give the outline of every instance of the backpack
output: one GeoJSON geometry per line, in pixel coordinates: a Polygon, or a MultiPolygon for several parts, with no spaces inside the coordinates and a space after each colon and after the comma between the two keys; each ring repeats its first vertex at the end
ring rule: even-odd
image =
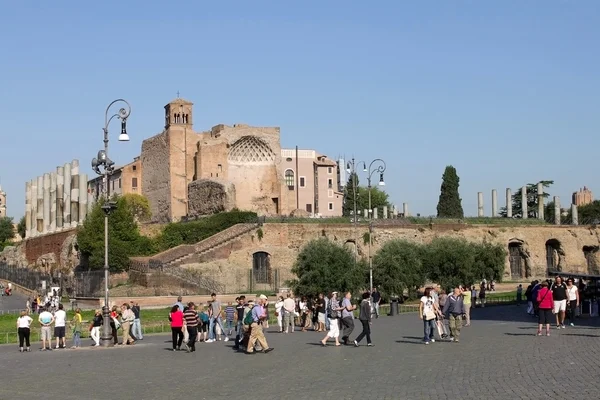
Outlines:
{"type": "Polygon", "coordinates": [[[327,314],[328,318],[332,319],[336,319],[339,318],[339,311],[335,310],[333,310],[333,302],[334,301],[330,300],[328,305],[327,314]]]}
{"type": "Polygon", "coordinates": [[[249,309],[245,316],[243,320],[243,324],[246,325],[250,325],[254,322],[252,314],[252,309],[249,309]]]}

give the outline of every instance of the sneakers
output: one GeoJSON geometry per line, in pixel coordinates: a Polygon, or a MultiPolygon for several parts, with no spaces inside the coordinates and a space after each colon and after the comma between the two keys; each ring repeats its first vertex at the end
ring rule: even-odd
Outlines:
{"type": "Polygon", "coordinates": [[[537,336],[542,336],[542,332],[540,331],[538,331],[537,334],[537,336]]]}
{"type": "Polygon", "coordinates": [[[561,326],[562,329],[565,329],[565,325],[563,323],[561,326]]]}
{"type": "Polygon", "coordinates": [[[574,323],[570,323],[570,326],[573,326],[571,327],[575,326],[574,323]]]}
{"type": "Polygon", "coordinates": [[[368,343],[367,345],[368,347],[372,347],[375,346],[371,343],[368,343]]]}
{"type": "Polygon", "coordinates": [[[423,343],[426,345],[429,345],[431,343],[427,341],[423,343]]]}
{"type": "Polygon", "coordinates": [[[224,341],[226,342],[229,341],[229,337],[225,337],[224,341]]]}
{"type": "Polygon", "coordinates": [[[355,339],[353,342],[355,347],[359,347],[359,345],[357,341],[355,339]]]}
{"type": "Polygon", "coordinates": [[[433,343],[435,343],[435,339],[434,340],[433,338],[429,340],[433,343]]]}

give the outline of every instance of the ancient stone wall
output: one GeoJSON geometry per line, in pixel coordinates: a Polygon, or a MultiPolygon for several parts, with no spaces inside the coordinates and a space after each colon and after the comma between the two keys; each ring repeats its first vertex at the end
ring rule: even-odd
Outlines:
{"type": "Polygon", "coordinates": [[[142,194],[148,198],[152,215],[152,222],[169,222],[171,213],[170,167],[169,138],[167,132],[162,133],[143,141],[142,146],[141,158],[142,170],[142,194]]]}
{"type": "Polygon", "coordinates": [[[64,268],[75,268],[79,262],[77,255],[76,242],[76,228],[55,233],[35,237],[22,242],[22,245],[28,265],[46,266],[47,267],[60,266],[64,268]]]}
{"type": "Polygon", "coordinates": [[[235,186],[231,183],[225,180],[217,178],[213,179],[204,179],[193,181],[188,186],[188,216],[193,217],[213,214],[225,211],[230,211],[236,207],[236,193],[235,186]]]}
{"type": "MultiPolygon", "coordinates": [[[[587,257],[590,257],[590,249],[598,249],[600,242],[599,230],[588,227],[537,227],[533,226],[511,227],[464,225],[432,225],[376,226],[373,236],[373,251],[377,251],[387,240],[402,239],[425,244],[437,237],[452,237],[461,238],[478,243],[487,242],[500,244],[509,250],[509,245],[519,245],[523,259],[523,277],[544,277],[548,268],[547,248],[550,242],[551,257],[562,264],[558,267],[566,272],[581,273],[591,273],[584,249],[588,249],[587,257]],[[557,251],[552,253],[552,243],[558,243],[557,251]]],[[[248,277],[248,271],[253,266],[253,254],[257,252],[267,252],[271,257],[271,268],[279,270],[279,281],[282,286],[285,281],[294,278],[291,269],[301,248],[310,240],[326,237],[338,243],[356,245],[359,256],[367,256],[368,250],[362,236],[369,231],[367,226],[361,226],[355,231],[351,225],[343,224],[274,224],[267,224],[196,257],[186,258],[181,267],[195,269],[229,287],[244,285],[248,277]]],[[[504,278],[510,278],[510,263],[507,255],[504,278]]],[[[591,268],[598,264],[594,253],[591,268]]]]}

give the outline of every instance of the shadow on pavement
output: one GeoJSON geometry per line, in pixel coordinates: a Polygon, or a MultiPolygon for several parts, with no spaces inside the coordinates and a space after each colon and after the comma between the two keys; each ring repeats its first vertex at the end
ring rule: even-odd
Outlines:
{"type": "MultiPolygon", "coordinates": [[[[499,305],[482,308],[471,309],[471,317],[473,321],[488,321],[511,322],[522,322],[526,323],[537,324],[537,317],[531,316],[526,312],[527,308],[524,304],[519,306],[513,305],[499,305]]],[[[581,327],[584,329],[591,327],[600,327],[600,318],[596,317],[581,316],[575,319],[575,325],[581,327]]],[[[520,329],[529,329],[526,327],[520,327],[520,329]]]]}

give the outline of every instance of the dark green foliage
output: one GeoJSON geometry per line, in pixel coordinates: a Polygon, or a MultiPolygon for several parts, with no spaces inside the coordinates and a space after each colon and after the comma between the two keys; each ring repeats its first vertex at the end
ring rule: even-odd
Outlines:
{"type": "MultiPolygon", "coordinates": [[[[134,213],[125,197],[115,197],[117,207],[109,214],[109,266],[112,271],[121,271],[129,269],[129,257],[136,256],[150,255],[154,252],[155,247],[150,239],[140,235],[138,227],[135,221],[134,213]]],[[[101,207],[105,202],[101,200],[96,203],[91,212],[86,218],[83,225],[78,230],[77,239],[78,245],[83,257],[87,258],[90,269],[102,269],[104,265],[104,220],[105,214],[101,207]]]]}
{"type": "Polygon", "coordinates": [[[461,200],[459,193],[459,183],[460,179],[457,174],[456,169],[452,166],[447,166],[442,177],[442,181],[439,199],[437,207],[437,218],[463,218],[464,216],[461,200]]]}
{"type": "MultiPolygon", "coordinates": [[[[527,212],[528,218],[538,218],[538,202],[537,183],[530,183],[526,185],[527,191],[527,212]]],[[[523,211],[522,202],[522,188],[518,188],[512,196],[512,214],[514,218],[522,218],[523,211]]],[[[540,181],[545,189],[547,188],[552,185],[555,181],[546,180],[540,181]]],[[[502,217],[507,217],[506,207],[502,207],[499,213],[502,217]]],[[[544,199],[548,198],[551,195],[545,190],[543,195],[544,199]]],[[[552,209],[551,213],[553,216],[554,210],[552,209]]],[[[549,220],[546,217],[545,220],[549,220]]]]}
{"type": "Polygon", "coordinates": [[[24,239],[26,235],[26,220],[24,215],[20,220],[17,227],[17,231],[20,236],[24,239]]]}
{"type": "MultiPolygon", "coordinates": [[[[596,200],[586,205],[577,207],[578,223],[581,225],[596,225],[600,224],[600,200],[596,200]]],[[[572,221],[572,216],[571,211],[569,208],[567,219],[569,222],[572,221]]]]}
{"type": "Polygon", "coordinates": [[[484,278],[489,280],[494,279],[500,282],[503,275],[506,251],[502,246],[485,243],[479,244],[456,238],[436,238],[429,245],[425,246],[423,253],[423,268],[425,273],[430,280],[439,284],[446,289],[451,289],[461,284],[470,285],[484,278]]]}
{"type": "Polygon", "coordinates": [[[0,243],[10,242],[14,238],[15,234],[13,223],[13,219],[10,217],[2,217],[0,220],[0,243]]]}
{"type": "MultiPolygon", "coordinates": [[[[363,215],[365,209],[369,209],[369,191],[368,187],[364,187],[359,186],[359,179],[356,173],[351,173],[344,190],[343,216],[351,216],[354,210],[354,185],[356,186],[356,205],[357,215],[367,217],[363,215]],[[353,179],[357,179],[353,185],[353,179]]],[[[371,209],[378,209],[379,215],[381,215],[384,206],[391,210],[391,205],[389,201],[389,196],[385,191],[381,190],[376,185],[371,187],[371,209]]]]}
{"type": "Polygon", "coordinates": [[[357,214],[360,209],[358,203],[359,197],[359,179],[356,173],[352,172],[349,177],[344,189],[343,216],[350,216],[353,214],[354,210],[355,193],[356,193],[357,209],[357,214]]]}
{"type": "Polygon", "coordinates": [[[196,221],[171,223],[166,226],[161,234],[157,239],[157,244],[160,251],[164,250],[184,244],[194,244],[239,223],[253,223],[258,221],[257,214],[253,212],[239,211],[234,210],[230,212],[224,212],[207,217],[196,221]]]}
{"type": "Polygon", "coordinates": [[[290,285],[294,293],[298,295],[315,295],[319,293],[329,293],[334,290],[342,293],[348,291],[355,292],[368,286],[367,281],[368,271],[364,262],[355,263],[354,254],[348,249],[325,238],[321,238],[309,242],[300,252],[291,272],[298,277],[291,281],[290,285]]]}
{"type": "Polygon", "coordinates": [[[416,243],[399,240],[393,240],[386,243],[376,254],[373,259],[373,281],[374,285],[385,297],[398,296],[402,296],[405,290],[408,290],[409,295],[416,293],[416,289],[425,284],[425,276],[423,272],[422,257],[422,246],[416,243]]]}

